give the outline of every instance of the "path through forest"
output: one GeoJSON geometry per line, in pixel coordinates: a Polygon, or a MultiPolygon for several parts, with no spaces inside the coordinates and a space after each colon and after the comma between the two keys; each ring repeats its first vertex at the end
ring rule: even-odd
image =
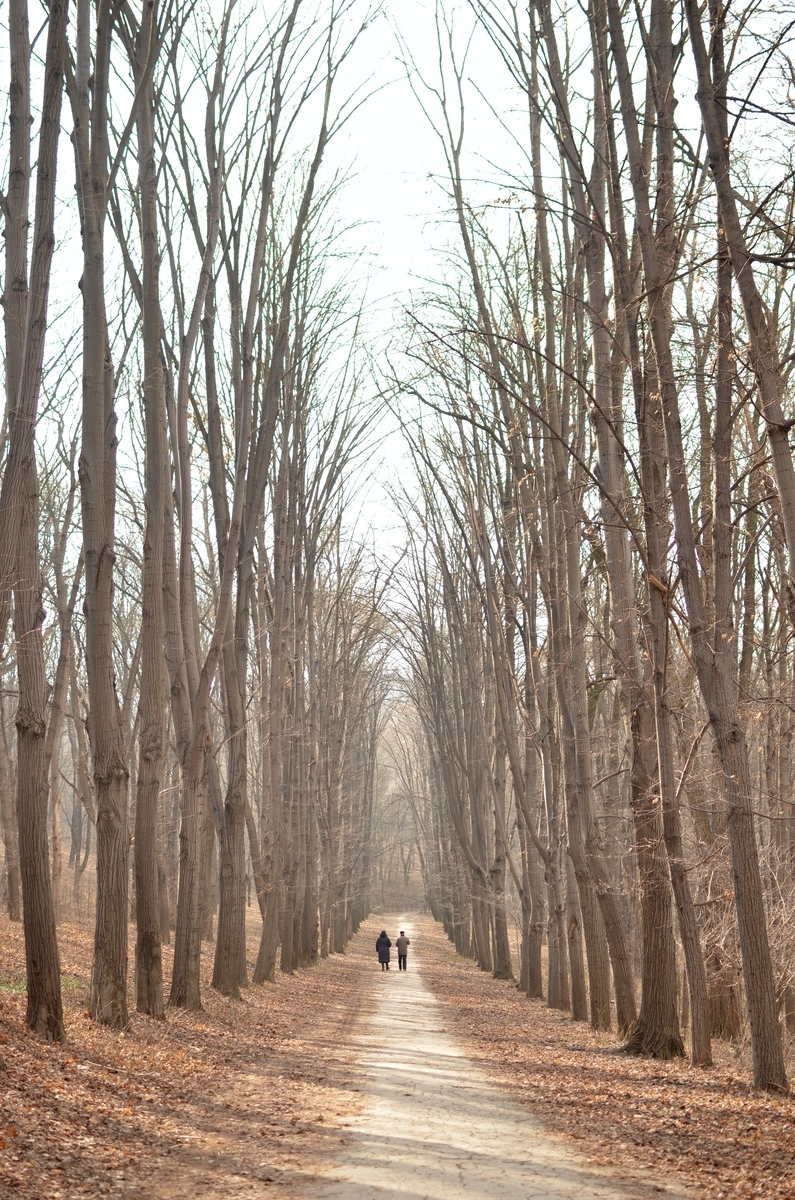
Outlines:
{"type": "MultiPolygon", "coordinates": [[[[134,1015],[124,1035],[89,1021],[85,1013],[92,941],[89,929],[62,926],[69,1042],[49,1047],[24,1027],[23,948],[20,927],[0,921],[0,1041],[7,1070],[0,1073],[0,1193],[28,1200],[298,1200],[466,1200],[640,1200],[791,1195],[792,1165],[786,1151],[792,1130],[788,1101],[752,1096],[725,1072],[694,1072],[684,1063],[652,1064],[615,1054],[613,1038],[599,1038],[459,958],[429,916],[370,916],[345,952],[262,988],[248,988],[241,1001],[224,1000],[209,987],[213,948],[207,943],[203,964],[205,1010],[169,1013],[165,1024],[134,1015]],[[402,926],[412,938],[407,974],[379,972],[373,945],[382,923],[393,937],[402,926]],[[699,1170],[692,1192],[682,1178],[699,1170]]],[[[257,925],[252,921],[249,941],[256,948],[257,925]]]]}
{"type": "Polygon", "coordinates": [[[358,1072],[362,1072],[367,1102],[333,1168],[333,1178],[316,1193],[324,1200],[375,1200],[380,1197],[445,1200],[467,1197],[494,1200],[637,1200],[649,1196],[676,1195],[661,1185],[634,1181],[621,1174],[597,1171],[548,1137],[527,1109],[496,1088],[466,1053],[450,1029],[450,1014],[433,996],[422,980],[422,941],[414,933],[411,917],[384,919],[393,938],[398,927],[413,935],[408,972],[398,972],[395,958],[388,973],[373,967],[362,983],[373,996],[363,1008],[371,1015],[359,1023],[354,1036],[358,1072]]]}

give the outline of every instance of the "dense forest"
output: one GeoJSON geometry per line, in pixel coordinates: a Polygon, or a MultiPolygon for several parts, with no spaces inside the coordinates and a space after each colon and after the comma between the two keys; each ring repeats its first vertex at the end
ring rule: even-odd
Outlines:
{"type": "Polygon", "coordinates": [[[428,5],[425,42],[415,46],[399,15],[366,0],[50,1],[29,12],[27,0],[8,0],[1,19],[7,77],[2,172],[5,395],[0,496],[0,791],[3,905],[25,927],[28,1025],[49,1041],[64,1038],[58,927],[64,916],[94,925],[90,1016],[122,1030],[132,1007],[154,1018],[201,1005],[200,947],[214,943],[213,988],[228,997],[341,951],[373,907],[426,904],[462,956],[598,1030],[616,1028],[628,1052],[710,1066],[712,1039],[750,1040],[755,1086],[786,1091],[785,1045],[795,1034],[795,503],[790,378],[794,360],[793,15],[787,4],[517,0],[428,5]],[[350,134],[380,84],[363,68],[373,30],[391,18],[396,75],[436,139],[435,185],[443,197],[430,278],[419,278],[384,332],[370,311],[363,228],[348,218],[350,134]],[[246,968],[246,917],[252,907],[262,919],[255,969],[246,968]],[[162,945],[173,943],[173,974],[164,979],[162,945]]]}

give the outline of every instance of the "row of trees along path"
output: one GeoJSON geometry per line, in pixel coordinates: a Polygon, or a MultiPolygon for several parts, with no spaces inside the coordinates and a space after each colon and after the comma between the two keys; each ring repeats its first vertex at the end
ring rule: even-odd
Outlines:
{"type": "Polygon", "coordinates": [[[792,361],[791,196],[786,138],[765,141],[759,186],[749,168],[750,121],[775,118],[790,29],[771,34],[764,13],[650,0],[630,18],[614,0],[589,0],[569,38],[560,4],[473,3],[455,19],[439,4],[431,21],[437,48],[429,70],[400,42],[412,95],[436,134],[450,217],[436,276],[409,305],[386,350],[369,328],[345,218],[340,141],[369,99],[358,80],[378,9],[363,0],[287,0],[265,10],[230,0],[212,13],[163,0],[135,6],[49,0],[44,28],[32,41],[27,0],[11,0],[4,217],[5,411],[0,509],[0,626],[5,684],[0,703],[0,802],[8,915],[25,923],[28,1025],[49,1040],[64,1038],[57,928],[66,907],[65,858],[72,873],[71,911],[89,898],[95,929],[90,1015],[117,1030],[128,1025],[128,920],[135,920],[135,1007],[156,1020],[171,1006],[199,1007],[201,941],[215,937],[214,988],[233,997],[248,983],[244,920],[248,888],[263,918],[254,984],[343,948],[399,860],[406,886],[417,864],[429,904],[462,954],[601,1031],[614,1024],[628,1052],[711,1064],[711,1038],[749,1036],[756,1086],[786,1090],[784,1039],[795,1030],[795,822],[792,807],[795,491],[787,392],[792,361]],[[407,469],[388,478],[398,550],[357,531],[361,479],[390,420],[407,469]],[[482,102],[520,154],[497,164],[499,203],[473,182],[465,108],[482,102]],[[160,946],[174,937],[174,973],[165,989],[160,946]],[[513,962],[508,930],[521,926],[521,962],[513,962]]]}

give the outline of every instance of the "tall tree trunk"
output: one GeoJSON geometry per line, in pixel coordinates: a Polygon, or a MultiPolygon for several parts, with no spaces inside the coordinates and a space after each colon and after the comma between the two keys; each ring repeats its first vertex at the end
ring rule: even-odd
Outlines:
{"type": "MultiPolygon", "coordinates": [[[[188,433],[189,396],[194,353],[203,320],[210,320],[210,331],[204,330],[205,358],[213,352],[212,325],[214,318],[213,264],[219,235],[225,146],[218,138],[218,111],[227,65],[227,41],[234,4],[228,3],[223,11],[212,82],[208,90],[205,114],[205,140],[207,184],[206,227],[198,284],[181,350],[176,397],[167,397],[167,410],[172,428],[175,492],[179,517],[179,553],[177,557],[173,507],[166,505],[163,574],[165,648],[169,674],[174,731],[180,765],[179,876],[175,920],[174,959],[169,1004],[177,1007],[200,1008],[201,906],[203,850],[202,834],[207,812],[206,756],[211,738],[207,725],[207,708],[217,662],[219,630],[225,631],[228,615],[227,587],[232,588],[226,564],[219,585],[213,634],[201,672],[198,659],[198,617],[193,566],[193,535],[191,445],[188,433]]],[[[226,536],[229,545],[238,534],[231,519],[226,536]]],[[[208,406],[212,401],[213,374],[207,374],[208,406]]]]}
{"type": "MultiPolygon", "coordinates": [[[[611,220],[615,231],[614,271],[617,291],[620,296],[625,348],[631,372],[639,439],[648,573],[646,622],[652,649],[651,661],[657,765],[662,811],[662,824],[669,869],[687,967],[691,1017],[691,1059],[696,1066],[711,1063],[706,977],[684,850],[674,767],[672,728],[667,686],[668,629],[666,560],[669,537],[668,501],[662,415],[657,386],[643,369],[638,340],[638,288],[632,277],[622,205],[614,123],[610,118],[606,123],[610,177],[611,220]]],[[[665,244],[672,243],[671,207],[673,199],[668,141],[671,135],[672,71],[671,55],[665,51],[658,63],[658,71],[666,75],[658,81],[660,136],[659,168],[664,185],[660,190],[658,221],[665,244]]],[[[595,43],[605,111],[611,113],[604,21],[595,27],[595,43]]],[[[656,9],[654,35],[655,47],[666,42],[656,9]]],[[[667,253],[673,264],[673,247],[667,253]]]]}
{"type": "Polygon", "coordinates": [[[157,217],[157,174],[154,145],[154,92],[151,78],[146,79],[147,66],[158,35],[157,4],[145,0],[135,48],[134,76],[140,93],[137,117],[139,180],[141,197],[143,357],[144,377],[146,523],[143,551],[142,584],[139,756],[134,838],[136,941],[136,1001],[138,1011],[162,1020],[164,1014],[162,971],[160,894],[157,849],[159,803],[164,755],[163,565],[166,497],[165,390],[161,352],[161,324],[159,294],[159,247],[157,217]]]}
{"type": "MultiPolygon", "coordinates": [[[[28,300],[28,249],[31,141],[30,46],[27,0],[10,0],[8,14],[10,70],[9,85],[9,155],[7,188],[3,206],[5,214],[4,239],[5,258],[4,289],[2,300],[5,338],[5,407],[2,426],[4,440],[13,423],[22,375],[28,300]]],[[[5,644],[9,612],[16,569],[21,474],[21,446],[12,454],[10,445],[0,490],[0,644],[5,644]]],[[[9,914],[12,921],[22,920],[16,796],[10,785],[4,739],[0,799],[6,856],[9,914]]]]}
{"type": "MultiPolygon", "coordinates": [[[[26,308],[21,371],[11,413],[8,471],[13,462],[18,468],[17,550],[14,571],[14,630],[16,639],[19,698],[17,713],[17,815],[27,974],[27,1024],[50,1041],[64,1039],[59,959],[47,840],[48,774],[45,752],[47,691],[42,634],[44,615],[39,557],[39,494],[35,436],[43,360],[53,246],[57,156],[63,82],[67,4],[58,2],[50,8],[38,158],[32,262],[26,308]]],[[[25,6],[15,17],[17,35],[23,25],[26,32],[17,53],[29,55],[25,6]]]]}
{"type": "MultiPolygon", "coordinates": [[[[563,510],[565,577],[568,591],[572,673],[571,712],[575,741],[578,799],[581,808],[588,868],[592,874],[610,948],[619,1032],[623,1035],[634,1027],[637,1017],[631,968],[617,897],[604,856],[592,795],[591,756],[584,649],[586,615],[582,597],[579,556],[579,530],[565,456],[567,414],[558,402],[556,387],[549,386],[547,400],[552,438],[552,450],[557,496],[563,510]]],[[[603,272],[603,251],[598,230],[604,198],[604,180],[601,165],[604,159],[604,111],[597,130],[594,213],[588,212],[584,179],[574,141],[550,4],[545,0],[540,5],[553,89],[561,132],[561,148],[569,166],[575,205],[575,226],[585,252],[597,382],[602,398],[609,402],[608,371],[609,357],[608,336],[605,324],[605,296],[603,272]]]]}
{"type": "Polygon", "coordinates": [[[89,692],[89,726],[97,810],[97,901],[90,1006],[94,1019],[117,1028],[125,1028],[128,1022],[126,989],[127,947],[128,762],[121,712],[115,684],[113,634],[113,592],[116,485],[116,415],[114,411],[115,383],[108,336],[105,303],[104,239],[109,185],[108,105],[111,47],[116,10],[110,0],[97,3],[94,51],[91,55],[91,8],[87,5],[78,6],[76,71],[70,82],[78,195],[82,228],[83,372],[82,439],[79,463],[85,573],[86,668],[89,692]]]}

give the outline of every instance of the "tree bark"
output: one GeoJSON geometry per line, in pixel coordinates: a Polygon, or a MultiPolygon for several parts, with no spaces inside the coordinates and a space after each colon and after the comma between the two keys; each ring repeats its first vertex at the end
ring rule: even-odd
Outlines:
{"type": "Polygon", "coordinates": [[[63,82],[67,5],[55,0],[50,9],[38,157],[32,263],[25,315],[25,332],[20,374],[11,415],[9,465],[14,459],[19,469],[19,511],[14,586],[14,628],[16,641],[19,700],[17,715],[17,807],[21,882],[27,970],[27,1024],[48,1040],[63,1040],[64,1034],[59,960],[47,838],[48,774],[45,753],[47,690],[42,633],[44,615],[39,557],[39,491],[35,444],[35,433],[41,382],[53,246],[57,156],[63,82]]]}
{"type": "Polygon", "coordinates": [[[136,798],[134,851],[136,938],[136,1004],[138,1011],[159,1019],[164,1018],[161,940],[160,890],[157,849],[159,802],[164,761],[164,650],[163,571],[167,471],[165,389],[161,351],[162,324],[159,295],[159,247],[157,213],[157,174],[154,132],[154,91],[148,66],[158,35],[158,8],[152,0],[145,0],[134,50],[133,71],[139,94],[137,123],[142,253],[141,301],[143,333],[146,519],[143,550],[141,624],[141,666],[139,722],[139,757],[136,798]]]}

